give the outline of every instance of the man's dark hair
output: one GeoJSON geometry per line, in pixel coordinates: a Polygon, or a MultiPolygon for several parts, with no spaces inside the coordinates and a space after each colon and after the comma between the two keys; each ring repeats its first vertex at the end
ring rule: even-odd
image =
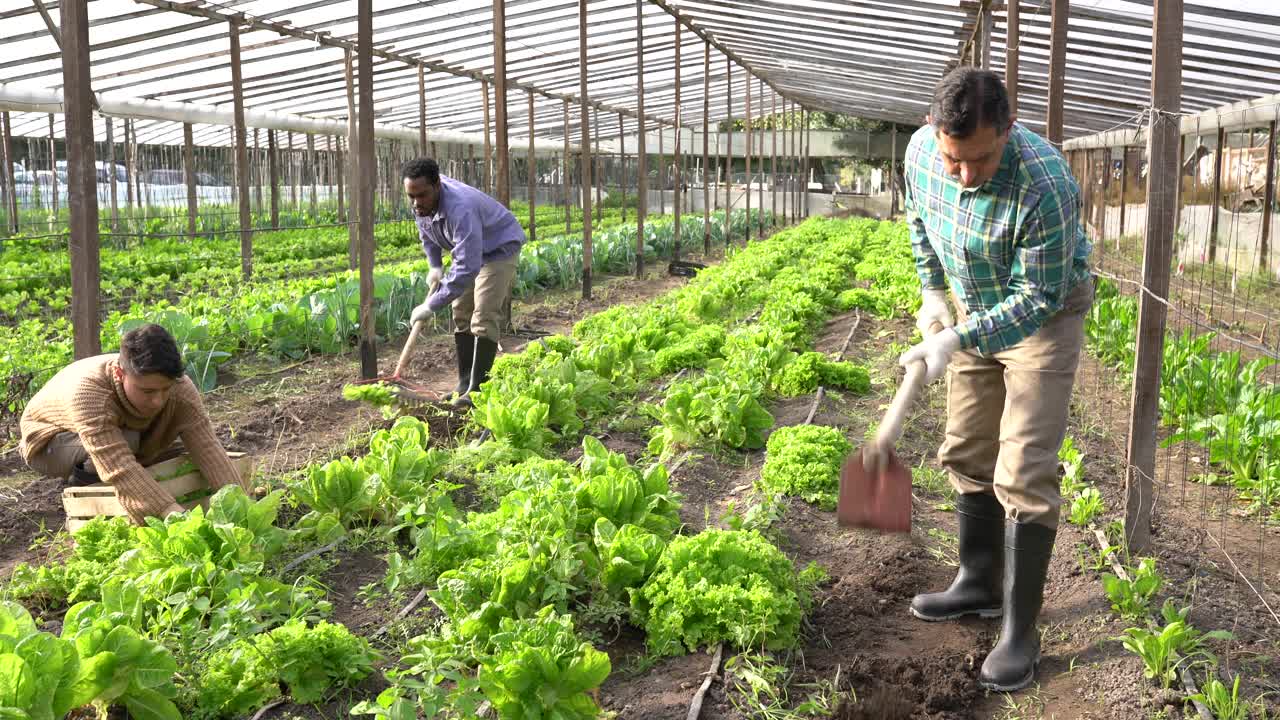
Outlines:
{"type": "Polygon", "coordinates": [[[133,375],[160,374],[175,380],[182,377],[185,369],[183,358],[172,335],[165,328],[156,324],[146,324],[129,331],[123,336],[120,347],[119,364],[126,372],[133,375]]]}
{"type": "Polygon", "coordinates": [[[960,139],[969,137],[982,126],[990,126],[1002,133],[1011,125],[1011,114],[1007,92],[999,75],[991,71],[968,66],[964,66],[954,70],[942,78],[935,90],[930,112],[932,126],[948,135],[960,139]]]}
{"type": "Polygon", "coordinates": [[[425,178],[430,184],[438,184],[440,180],[440,172],[438,164],[434,159],[428,158],[419,158],[406,162],[402,167],[402,179],[414,179],[425,178]]]}

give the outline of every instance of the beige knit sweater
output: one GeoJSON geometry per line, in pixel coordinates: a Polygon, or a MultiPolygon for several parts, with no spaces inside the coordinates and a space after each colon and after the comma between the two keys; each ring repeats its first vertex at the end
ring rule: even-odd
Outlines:
{"type": "Polygon", "coordinates": [[[214,490],[241,481],[217,438],[198,391],[186,376],[174,384],[163,410],[152,418],[141,418],[126,397],[123,387],[115,378],[118,353],[80,359],[58,372],[29,402],[20,421],[21,438],[19,451],[24,460],[42,451],[51,439],[64,430],[78,434],[103,482],[116,486],[120,501],[134,521],[141,524],[147,515],[159,515],[176,500],[142,468],[180,437],[192,459],[214,490]],[[123,428],[141,433],[141,443],[136,457],[124,439],[123,428]]]}

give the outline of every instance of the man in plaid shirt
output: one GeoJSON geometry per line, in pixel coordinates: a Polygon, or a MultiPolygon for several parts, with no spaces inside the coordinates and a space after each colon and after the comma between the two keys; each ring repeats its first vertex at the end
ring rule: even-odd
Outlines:
{"type": "Polygon", "coordinates": [[[1003,618],[999,640],[984,663],[978,680],[990,690],[1013,691],[1032,683],[1041,653],[1036,623],[1059,518],[1060,497],[1057,454],[1065,434],[1071,393],[1084,335],[1084,321],[1093,299],[1093,283],[1087,260],[1090,250],[1081,222],[1079,190],[1064,156],[1046,140],[1013,121],[1005,88],[996,73],[964,66],[945,76],[936,88],[928,125],[913,134],[905,157],[906,209],[923,296],[917,322],[925,340],[902,355],[901,365],[924,360],[929,383],[946,373],[948,414],[940,458],[958,495],[960,569],[952,585],[943,592],[917,595],[910,611],[922,620],[941,621],[968,615],[1003,618]]]}

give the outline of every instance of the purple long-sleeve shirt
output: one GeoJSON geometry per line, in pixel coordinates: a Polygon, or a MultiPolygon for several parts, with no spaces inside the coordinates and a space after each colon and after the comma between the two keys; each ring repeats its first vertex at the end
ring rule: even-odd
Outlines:
{"type": "Polygon", "coordinates": [[[506,259],[518,254],[527,236],[512,213],[500,203],[483,192],[454,179],[441,175],[441,193],[436,213],[428,217],[415,217],[423,247],[433,268],[442,268],[442,251],[452,252],[452,263],[437,292],[429,297],[427,303],[431,311],[438,311],[462,295],[473,283],[483,264],[506,259]]]}

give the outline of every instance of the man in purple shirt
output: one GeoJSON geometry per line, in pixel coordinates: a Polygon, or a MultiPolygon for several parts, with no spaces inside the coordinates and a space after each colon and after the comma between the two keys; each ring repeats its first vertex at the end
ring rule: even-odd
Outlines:
{"type": "Polygon", "coordinates": [[[486,381],[497,352],[503,308],[515,275],[520,249],[527,236],[510,211],[488,195],[459,181],[441,175],[434,159],[420,158],[404,164],[402,174],[405,191],[411,201],[422,243],[431,267],[427,284],[437,289],[411,313],[411,322],[418,323],[452,302],[458,374],[458,381],[453,402],[457,405],[470,406],[469,394],[486,381]],[[443,251],[451,252],[451,264],[447,274],[443,270],[443,251]]]}

